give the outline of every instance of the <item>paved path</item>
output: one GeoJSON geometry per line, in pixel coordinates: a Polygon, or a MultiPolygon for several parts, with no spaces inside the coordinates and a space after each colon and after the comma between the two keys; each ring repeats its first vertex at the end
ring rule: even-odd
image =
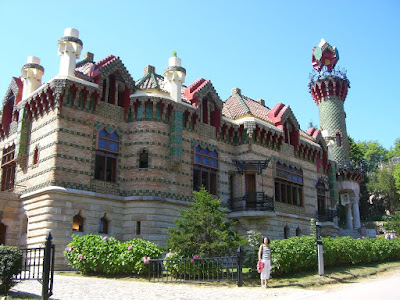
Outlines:
{"type": "MultiPolygon", "coordinates": [[[[262,299],[266,298],[285,299],[350,299],[357,295],[356,299],[399,299],[398,292],[398,286],[400,282],[400,270],[396,270],[387,276],[382,276],[355,283],[330,285],[317,289],[283,288],[272,288],[264,289],[253,287],[219,286],[210,285],[162,283],[150,283],[146,281],[103,279],[88,277],[55,275],[54,288],[54,295],[51,299],[69,300],[88,299],[112,299],[137,300],[141,299],[180,300],[198,300],[202,299],[213,300],[242,299],[262,299]]],[[[36,281],[26,281],[20,283],[11,290],[15,292],[19,291],[37,295],[41,294],[41,285],[36,281]]]]}

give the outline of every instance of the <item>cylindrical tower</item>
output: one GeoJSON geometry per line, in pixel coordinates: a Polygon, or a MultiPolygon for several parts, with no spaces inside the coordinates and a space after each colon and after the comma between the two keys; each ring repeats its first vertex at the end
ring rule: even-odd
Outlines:
{"type": "MultiPolygon", "coordinates": [[[[320,44],[312,49],[312,65],[316,72],[310,76],[309,90],[315,102],[318,106],[320,121],[320,129],[328,147],[328,156],[330,160],[336,161],[337,168],[333,167],[332,171],[336,173],[337,186],[341,204],[346,208],[346,227],[349,232],[342,232],[343,235],[350,235],[354,236],[353,228],[358,229],[361,225],[358,205],[359,201],[360,183],[363,177],[362,166],[358,163],[350,161],[350,148],[346,126],[346,115],[344,109],[344,104],[350,84],[347,78],[345,71],[335,70],[336,63],[339,59],[339,55],[337,49],[329,44],[322,38],[320,44]]],[[[335,191],[330,191],[334,194],[335,191]]]]}
{"type": "Polygon", "coordinates": [[[346,126],[346,115],[344,109],[344,103],[350,85],[345,73],[334,69],[339,57],[337,49],[328,44],[323,38],[319,45],[313,49],[312,56],[312,64],[314,68],[318,73],[312,77],[309,88],[312,96],[319,109],[320,125],[322,134],[328,145],[333,155],[332,159],[338,162],[347,161],[350,159],[349,154],[349,144],[346,126]]]}

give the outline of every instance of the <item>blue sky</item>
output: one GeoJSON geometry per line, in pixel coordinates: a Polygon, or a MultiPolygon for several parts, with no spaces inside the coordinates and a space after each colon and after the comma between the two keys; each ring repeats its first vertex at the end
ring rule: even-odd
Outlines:
{"type": "Polygon", "coordinates": [[[357,141],[377,140],[386,148],[393,146],[395,139],[400,137],[400,97],[396,89],[400,84],[400,60],[397,54],[400,48],[400,1],[346,1],[342,0],[328,1],[219,1],[215,0],[187,1],[100,1],[1,1],[0,8],[0,52],[2,70],[0,78],[0,97],[4,97],[12,76],[20,77],[20,71],[28,56],[39,56],[45,69],[43,81],[47,81],[57,74],[59,66],[59,57],[57,53],[57,42],[66,27],[79,29],[83,47],[82,54],[87,51],[94,52],[96,62],[110,54],[119,56],[135,80],[143,76],[143,68],[150,63],[161,75],[173,51],[177,51],[187,72],[186,85],[201,77],[210,80],[223,100],[228,98],[233,87],[239,87],[244,95],[254,99],[263,98],[270,109],[278,102],[289,104],[294,112],[302,129],[306,130],[310,121],[319,126],[318,109],[307,90],[308,76],[311,71],[311,50],[323,39],[339,49],[340,59],[337,66],[345,68],[351,85],[345,105],[348,133],[357,141]]]}

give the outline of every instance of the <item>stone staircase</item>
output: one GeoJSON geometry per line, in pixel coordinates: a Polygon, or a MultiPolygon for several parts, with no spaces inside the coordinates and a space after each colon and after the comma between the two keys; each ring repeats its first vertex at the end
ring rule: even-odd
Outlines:
{"type": "Polygon", "coordinates": [[[349,236],[355,239],[361,238],[364,237],[360,234],[358,229],[344,229],[340,228],[339,235],[340,236],[349,236]]]}

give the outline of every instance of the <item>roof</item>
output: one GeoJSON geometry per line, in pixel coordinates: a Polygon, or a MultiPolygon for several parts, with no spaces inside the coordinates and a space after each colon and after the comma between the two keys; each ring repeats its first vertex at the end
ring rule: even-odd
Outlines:
{"type": "Polygon", "coordinates": [[[233,93],[225,102],[223,106],[222,113],[225,116],[231,119],[236,119],[242,116],[247,115],[251,115],[267,122],[272,123],[271,119],[267,116],[270,111],[269,108],[254,100],[248,97],[244,96],[239,93],[233,93]]]}

